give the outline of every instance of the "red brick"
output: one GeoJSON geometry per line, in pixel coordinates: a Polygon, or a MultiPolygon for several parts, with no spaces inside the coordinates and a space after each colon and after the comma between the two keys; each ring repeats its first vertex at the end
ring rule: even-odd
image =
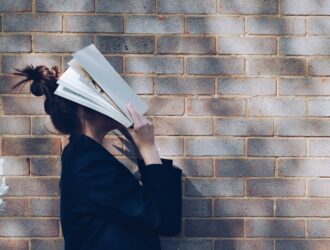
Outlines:
{"type": "Polygon", "coordinates": [[[27,250],[29,249],[28,240],[20,239],[1,239],[0,242],[0,249],[7,250],[27,250]]]}
{"type": "Polygon", "coordinates": [[[51,250],[60,250],[64,249],[64,241],[63,236],[62,238],[56,239],[32,239],[30,240],[31,244],[31,250],[40,250],[44,249],[51,250]]]}
{"type": "Polygon", "coordinates": [[[45,158],[32,158],[31,161],[31,175],[36,176],[59,176],[61,172],[61,162],[60,157],[53,158],[49,157],[45,158]]]}
{"type": "Polygon", "coordinates": [[[6,179],[6,183],[9,187],[7,195],[22,196],[28,195],[29,196],[54,196],[59,195],[59,179],[57,176],[56,178],[34,177],[23,178],[17,177],[7,177],[6,179]]]}
{"type": "Polygon", "coordinates": [[[185,219],[185,236],[190,237],[243,237],[244,229],[243,231],[244,223],[243,219],[185,219]]]}
{"type": "Polygon", "coordinates": [[[281,196],[288,197],[301,196],[305,196],[305,180],[293,179],[271,179],[251,179],[247,180],[247,196],[272,196],[277,197],[281,196]]]}
{"type": "Polygon", "coordinates": [[[268,216],[273,216],[273,201],[269,199],[215,199],[214,204],[214,216],[229,217],[239,217],[268,216]]]}
{"type": "Polygon", "coordinates": [[[29,208],[29,215],[32,216],[54,216],[59,217],[60,215],[60,202],[59,198],[50,198],[46,199],[42,198],[32,198],[30,199],[29,208]]]}
{"type": "Polygon", "coordinates": [[[278,237],[282,238],[293,237],[297,238],[305,236],[305,231],[304,220],[295,220],[273,219],[248,219],[245,223],[245,229],[247,237],[278,237]]]}
{"type": "Polygon", "coordinates": [[[46,114],[44,110],[44,97],[25,97],[7,96],[3,96],[3,108],[4,114],[19,115],[27,115],[36,114],[34,115],[42,114],[46,114]]]}
{"type": "MultiPolygon", "coordinates": [[[[28,204],[28,199],[24,198],[4,198],[2,199],[3,209],[0,209],[0,216],[10,217],[15,216],[27,216],[28,204]]],[[[2,248],[0,246],[0,248],[1,250],[2,248]]],[[[1,246],[1,242],[0,245],[1,246]]]]}
{"type": "Polygon", "coordinates": [[[261,240],[257,239],[259,240],[216,240],[215,243],[215,250],[264,250],[269,250],[273,249],[274,244],[272,240],[261,240]]]}
{"type": "Polygon", "coordinates": [[[32,218],[34,219],[28,218],[1,218],[0,236],[11,237],[9,236],[20,237],[42,237],[46,236],[47,237],[58,236],[59,228],[59,219],[42,219],[32,218]]]}
{"type": "Polygon", "coordinates": [[[16,138],[3,138],[3,154],[6,155],[60,155],[60,139],[58,138],[16,138]]]}

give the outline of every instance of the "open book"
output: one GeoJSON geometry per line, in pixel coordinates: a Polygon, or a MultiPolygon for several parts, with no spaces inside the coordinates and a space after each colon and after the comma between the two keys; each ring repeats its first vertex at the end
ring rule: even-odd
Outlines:
{"type": "Polygon", "coordinates": [[[73,59],[68,62],[69,67],[60,77],[57,82],[59,85],[53,94],[55,94],[90,108],[106,115],[112,118],[128,128],[133,125],[133,119],[126,106],[129,101],[142,115],[148,110],[148,106],[144,103],[127,83],[116,71],[112,66],[93,44],[91,45],[72,54],[73,59]]]}

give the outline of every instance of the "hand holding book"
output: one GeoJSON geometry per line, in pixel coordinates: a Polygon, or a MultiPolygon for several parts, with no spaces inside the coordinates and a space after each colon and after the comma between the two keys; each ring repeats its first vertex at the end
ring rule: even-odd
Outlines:
{"type": "Polygon", "coordinates": [[[128,103],[127,107],[134,120],[134,127],[128,129],[129,134],[130,133],[142,156],[146,165],[151,164],[157,163],[162,164],[155,142],[154,129],[153,123],[151,122],[141,114],[129,103],[128,103]]]}

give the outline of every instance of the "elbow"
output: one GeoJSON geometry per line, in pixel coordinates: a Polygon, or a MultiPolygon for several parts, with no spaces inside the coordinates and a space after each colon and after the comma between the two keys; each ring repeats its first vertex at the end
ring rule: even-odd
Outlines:
{"type": "Polygon", "coordinates": [[[182,226],[181,223],[181,218],[179,221],[172,226],[168,232],[168,236],[174,236],[178,235],[181,231],[182,226]]]}
{"type": "Polygon", "coordinates": [[[167,220],[160,230],[159,229],[159,234],[163,236],[174,236],[178,235],[181,231],[182,227],[182,224],[181,215],[174,220],[167,220]]]}

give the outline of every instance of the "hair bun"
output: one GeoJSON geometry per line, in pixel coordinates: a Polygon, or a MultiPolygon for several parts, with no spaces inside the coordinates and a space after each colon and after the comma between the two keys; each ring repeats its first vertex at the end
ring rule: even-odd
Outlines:
{"type": "Polygon", "coordinates": [[[57,86],[56,80],[57,80],[59,72],[57,67],[55,66],[50,69],[52,70],[50,70],[45,66],[43,65],[35,67],[33,65],[29,65],[22,69],[15,69],[17,72],[14,73],[14,75],[24,76],[26,78],[16,84],[13,88],[26,82],[32,80],[32,83],[30,87],[31,92],[36,96],[40,96],[45,95],[48,97],[54,92],[57,86]]]}

